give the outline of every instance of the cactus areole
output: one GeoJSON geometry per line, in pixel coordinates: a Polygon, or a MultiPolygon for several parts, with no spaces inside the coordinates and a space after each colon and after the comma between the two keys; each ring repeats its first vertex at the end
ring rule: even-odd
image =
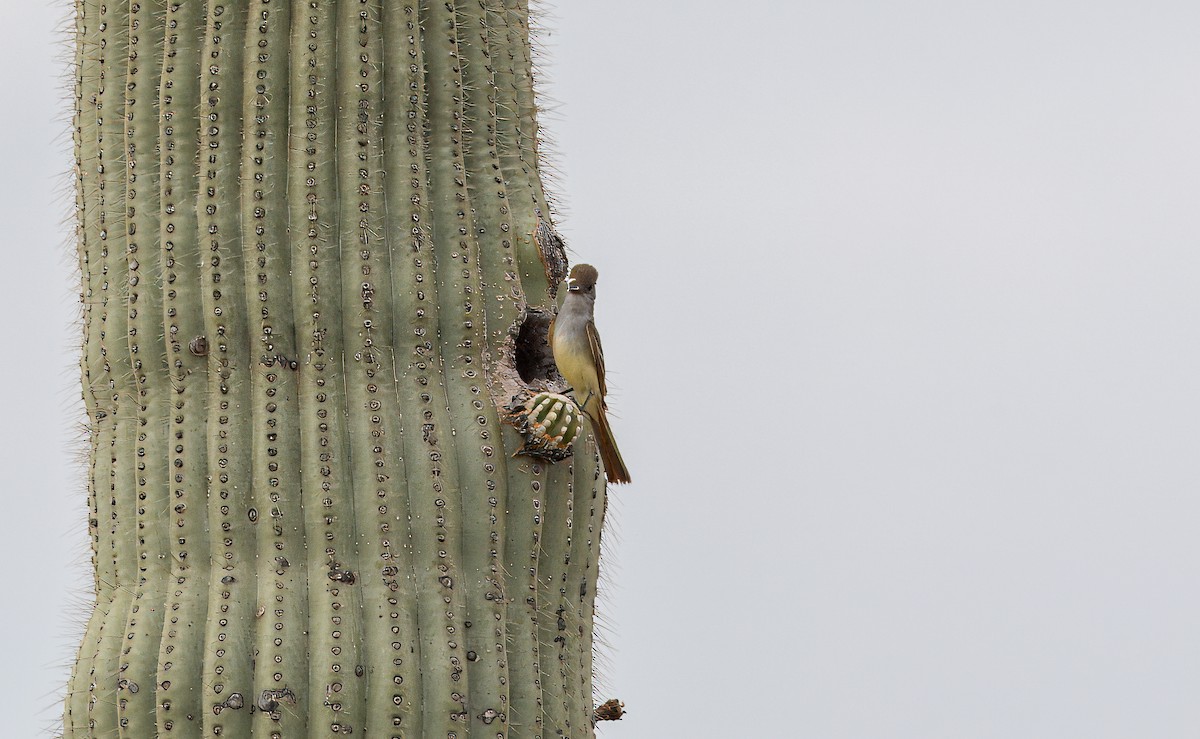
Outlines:
{"type": "Polygon", "coordinates": [[[545,358],[545,329],[566,264],[540,180],[526,0],[90,0],[76,3],[76,117],[78,247],[83,309],[82,381],[89,426],[89,502],[96,598],[69,682],[62,727],[65,737],[587,737],[593,735],[593,613],[606,489],[592,439],[577,426],[554,427],[567,409],[533,405],[553,438],[580,436],[559,461],[519,453],[525,442],[504,409],[561,386],[545,358]]]}

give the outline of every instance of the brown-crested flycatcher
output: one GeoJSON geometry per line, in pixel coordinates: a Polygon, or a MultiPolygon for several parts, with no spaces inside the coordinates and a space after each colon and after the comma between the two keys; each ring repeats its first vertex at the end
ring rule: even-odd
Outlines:
{"type": "Polygon", "coordinates": [[[606,416],[606,392],[604,358],[600,339],[594,322],[595,287],[599,272],[591,265],[579,264],[573,267],[567,280],[568,291],[561,308],[550,327],[549,341],[557,367],[574,391],[576,399],[583,411],[591,420],[608,481],[614,483],[627,483],[631,481],[629,473],[621,457],[606,416]]]}

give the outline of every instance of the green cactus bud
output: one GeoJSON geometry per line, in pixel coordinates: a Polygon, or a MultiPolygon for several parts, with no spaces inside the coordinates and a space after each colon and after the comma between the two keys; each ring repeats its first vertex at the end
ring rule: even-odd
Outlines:
{"type": "Polygon", "coordinates": [[[571,456],[571,445],[579,435],[581,428],[580,412],[574,401],[565,395],[547,392],[542,392],[534,395],[523,404],[510,407],[511,419],[523,436],[526,444],[516,453],[558,461],[571,456]]]}

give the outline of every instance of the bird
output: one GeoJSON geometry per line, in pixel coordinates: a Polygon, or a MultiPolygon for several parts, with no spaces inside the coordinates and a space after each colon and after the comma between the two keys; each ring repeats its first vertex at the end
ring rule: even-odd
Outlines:
{"type": "Polygon", "coordinates": [[[548,338],[555,362],[561,374],[573,389],[577,403],[591,421],[608,482],[613,483],[628,483],[632,481],[613,436],[607,417],[605,370],[603,351],[594,320],[594,310],[598,270],[589,264],[576,264],[566,279],[568,291],[561,308],[550,326],[548,338]]]}

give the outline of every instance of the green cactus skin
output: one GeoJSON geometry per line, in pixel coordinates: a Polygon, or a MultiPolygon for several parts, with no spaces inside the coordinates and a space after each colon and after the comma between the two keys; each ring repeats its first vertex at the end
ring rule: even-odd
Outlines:
{"type": "MultiPolygon", "coordinates": [[[[127,206],[129,323],[128,346],[137,395],[136,456],[137,581],[127,619],[127,630],[121,661],[128,664],[124,671],[132,676],[153,674],[157,668],[158,646],[163,630],[168,589],[169,531],[161,522],[162,511],[170,509],[169,443],[166,428],[170,390],[163,332],[162,290],[157,283],[162,273],[162,253],[158,242],[161,220],[158,195],[160,188],[158,123],[152,106],[138,103],[145,96],[154,97],[159,82],[165,27],[154,19],[163,12],[162,3],[144,3],[129,9],[129,63],[125,108],[137,114],[125,124],[126,165],[125,197],[127,206]]],[[[154,686],[131,677],[119,682],[118,714],[122,730],[131,735],[153,735],[155,731],[154,686]]]]}
{"type": "Polygon", "coordinates": [[[513,395],[513,341],[527,310],[552,311],[552,288],[534,234],[550,216],[540,173],[527,0],[129,0],[77,0],[75,136],[79,257],[84,339],[80,374],[90,429],[89,512],[96,604],[82,637],[64,705],[64,737],[591,737],[594,603],[606,492],[593,442],[579,438],[572,458],[559,463],[514,454],[525,443],[499,406],[513,395]]]}
{"type": "MultiPolygon", "coordinates": [[[[254,376],[254,342],[247,317],[247,284],[243,267],[259,239],[246,232],[255,220],[245,217],[245,191],[263,166],[252,164],[253,147],[241,145],[242,136],[257,143],[261,125],[247,125],[249,96],[235,71],[245,67],[248,77],[260,67],[250,63],[239,39],[248,35],[245,15],[209,2],[200,72],[200,144],[197,200],[203,328],[197,332],[208,342],[207,476],[209,500],[206,510],[210,561],[217,563],[208,577],[206,604],[195,603],[196,626],[203,632],[205,648],[195,654],[207,679],[178,698],[195,711],[206,735],[218,729],[233,736],[248,734],[252,719],[247,708],[235,709],[225,704],[233,693],[254,694],[247,687],[255,676],[253,656],[256,584],[253,532],[247,515],[237,513],[259,507],[250,490],[261,489],[254,458],[261,452],[256,436],[260,378],[254,376]],[[240,437],[250,443],[235,444],[229,441],[240,437]]],[[[182,683],[172,680],[172,691],[182,683]]]]}

